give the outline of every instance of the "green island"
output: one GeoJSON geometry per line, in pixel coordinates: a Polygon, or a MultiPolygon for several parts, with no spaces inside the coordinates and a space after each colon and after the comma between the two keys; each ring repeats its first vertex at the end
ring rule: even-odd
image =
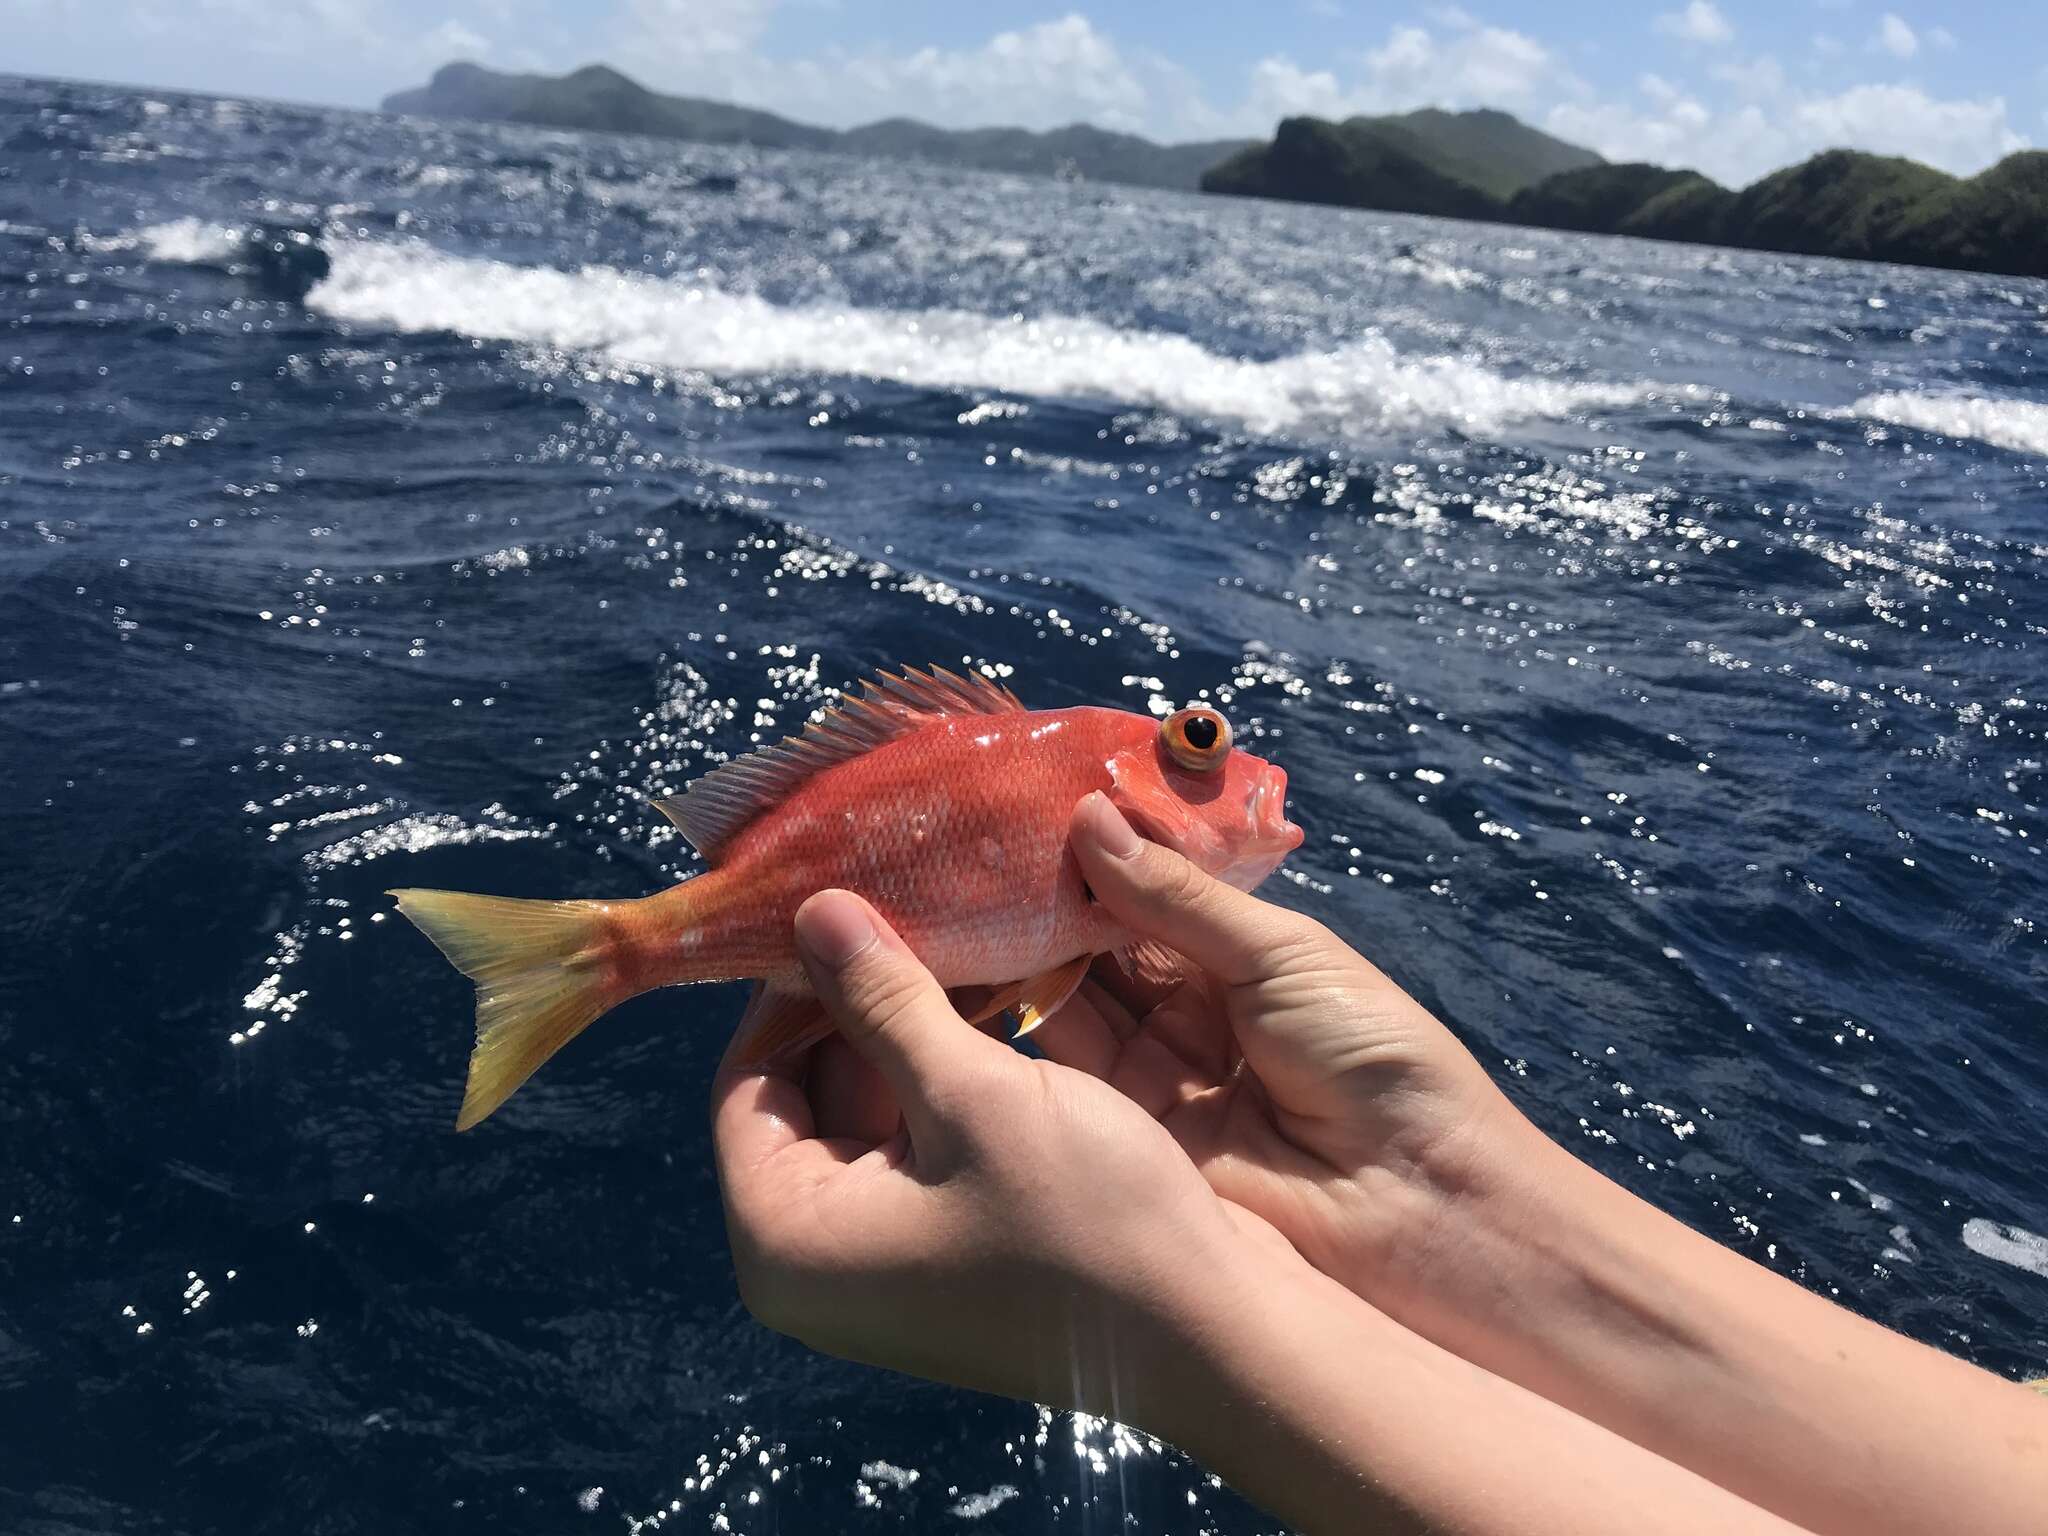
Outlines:
{"type": "Polygon", "coordinates": [[[1839,149],[1826,151],[1734,191],[1695,171],[1607,160],[1492,109],[1455,112],[1436,109],[1335,121],[1303,116],[1281,120],[1270,142],[1228,140],[1169,144],[1080,124],[1044,132],[1012,128],[952,130],[901,117],[838,131],[719,101],[655,93],[610,67],[593,65],[561,76],[507,74],[459,62],[439,69],[427,85],[387,97],[385,111],[917,160],[977,170],[1041,175],[1533,226],[1551,229],[2026,276],[2048,276],[2048,151],[2017,151],[1974,177],[1960,178],[1910,160],[1839,149]]]}
{"type": "Polygon", "coordinates": [[[393,94],[382,105],[387,112],[427,116],[475,118],[552,127],[620,132],[714,143],[822,150],[947,164],[983,171],[1046,175],[1193,191],[1208,167],[1248,146],[1244,140],[1230,140],[1168,145],[1083,124],[1042,132],[1000,127],[952,131],[900,116],[841,131],[800,123],[775,114],[706,99],[658,94],[608,66],[592,65],[562,76],[502,73],[464,62],[440,68],[426,86],[393,94]]]}
{"type": "Polygon", "coordinates": [[[2048,151],[2017,151],[1973,178],[1959,178],[1910,160],[1839,149],[1823,152],[1734,191],[1697,172],[1639,163],[1614,164],[1541,133],[1503,112],[1415,113],[1403,118],[1285,119],[1270,142],[1241,151],[1203,175],[1204,191],[1503,222],[1563,230],[2028,276],[2048,276],[2048,151]]]}

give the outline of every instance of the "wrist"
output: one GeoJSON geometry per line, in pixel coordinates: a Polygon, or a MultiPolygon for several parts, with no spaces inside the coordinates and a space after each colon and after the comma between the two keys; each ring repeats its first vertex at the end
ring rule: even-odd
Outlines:
{"type": "Polygon", "coordinates": [[[1356,1295],[1413,1327],[1408,1312],[1451,1288],[1472,1271],[1476,1248],[1491,1249],[1513,1242],[1534,1209],[1554,1205],[1553,1193],[1587,1171],[1525,1118],[1502,1093],[1488,1083],[1441,1127],[1404,1145],[1382,1144],[1366,1149],[1355,1164],[1323,1181],[1317,1192],[1325,1208],[1297,1240],[1305,1258],[1356,1295]]]}
{"type": "Polygon", "coordinates": [[[1341,1348],[1338,1335],[1358,1327],[1387,1326],[1386,1320],[1286,1246],[1240,1240],[1232,1249],[1208,1254],[1189,1270],[1196,1282],[1170,1320],[1163,1354],[1171,1363],[1160,1377],[1169,1387],[1159,1395],[1157,1422],[1145,1425],[1226,1477],[1257,1452],[1258,1430],[1270,1434],[1283,1426],[1303,1387],[1296,1364],[1304,1339],[1321,1337],[1328,1348],[1341,1348]]]}
{"type": "Polygon", "coordinates": [[[1211,1198],[1191,1208],[1155,1207],[1117,1233],[1110,1261],[1047,1279],[1066,1299],[1053,1305],[1046,1336],[1028,1348],[1036,1383],[1008,1390],[1044,1403],[1063,1405],[1139,1428],[1181,1446],[1189,1444],[1191,1408],[1208,1400],[1219,1383],[1223,1349],[1257,1312],[1270,1285],[1269,1249],[1300,1270],[1308,1268],[1275,1232],[1247,1231],[1211,1198]]]}
{"type": "Polygon", "coordinates": [[[1210,1272],[1199,1303],[1174,1314],[1182,1332],[1160,1375],[1152,1416],[1118,1415],[1174,1443],[1242,1493],[1301,1531],[1504,1529],[1590,1533],[1635,1531],[1644,1505],[1668,1510],[1670,1530],[1724,1533],[1750,1529],[1791,1532],[1723,1491],[1415,1333],[1282,1247],[1247,1242],[1210,1272]]]}
{"type": "Polygon", "coordinates": [[[1409,1193],[1409,1214],[1398,1243],[1370,1273],[1349,1275],[1347,1284],[1401,1325],[1487,1370],[1512,1379],[1571,1409],[1606,1422],[1603,1385],[1631,1372],[1673,1371],[1690,1380],[1713,1367],[1719,1347],[1701,1315],[1709,1300],[1691,1273],[1719,1247],[1642,1202],[1543,1134],[1502,1096],[1497,1114],[1475,1118],[1409,1193]]]}

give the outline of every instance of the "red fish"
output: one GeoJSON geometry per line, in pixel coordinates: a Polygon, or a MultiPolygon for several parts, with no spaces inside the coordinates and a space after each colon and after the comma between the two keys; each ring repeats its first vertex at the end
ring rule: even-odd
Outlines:
{"type": "Polygon", "coordinates": [[[648,898],[618,901],[532,901],[420,889],[392,891],[401,909],[477,987],[477,1039],[457,1128],[466,1130],[489,1115],[553,1053],[603,1013],[641,992],[681,983],[752,978],[758,983],[740,1026],[739,1060],[756,1064],[823,1039],[833,1028],[812,995],[793,944],[793,913],[812,893],[836,886],[861,894],[887,918],[944,986],[995,986],[981,1017],[1014,1010],[1027,1030],[1061,1006],[1097,954],[1122,953],[1129,939],[1090,898],[1067,841],[1072,808],[1091,791],[1105,791],[1140,831],[1248,891],[1300,844],[1303,833],[1285,818],[1285,772],[1234,746],[1228,720],[1208,706],[1186,707],[1163,720],[1105,707],[1030,712],[1005,688],[983,677],[936,670],[879,676],[799,735],[714,770],[674,799],[655,803],[709,863],[708,872],[648,898]]]}

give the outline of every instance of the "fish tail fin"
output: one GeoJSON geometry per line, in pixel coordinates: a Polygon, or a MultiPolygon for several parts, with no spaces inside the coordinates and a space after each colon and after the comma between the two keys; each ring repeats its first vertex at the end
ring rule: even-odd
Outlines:
{"type": "Polygon", "coordinates": [[[414,888],[390,891],[400,909],[477,988],[476,1037],[456,1130],[467,1130],[490,1115],[551,1056],[598,1017],[631,994],[619,988],[615,941],[617,903],[529,900],[414,888]]]}

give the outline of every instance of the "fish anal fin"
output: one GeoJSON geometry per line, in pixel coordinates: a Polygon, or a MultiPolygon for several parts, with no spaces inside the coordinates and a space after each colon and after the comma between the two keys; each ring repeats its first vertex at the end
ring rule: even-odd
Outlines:
{"type": "Polygon", "coordinates": [[[1020,1020],[1014,1039],[1031,1033],[1068,1001],[1084,977],[1093,958],[1090,954],[1083,954],[1040,974],[998,987],[968,1022],[978,1024],[1005,1012],[1015,1012],[1020,1020]]]}
{"type": "Polygon", "coordinates": [[[741,1070],[752,1070],[810,1047],[833,1033],[835,1026],[814,996],[757,982],[737,1028],[728,1059],[741,1070]]]}
{"type": "Polygon", "coordinates": [[[1007,688],[973,671],[963,676],[938,667],[876,675],[797,735],[721,765],[688,786],[680,795],[653,803],[707,861],[717,863],[726,845],[748,824],[817,773],[882,746],[942,716],[1018,714],[1025,707],[1007,688]]]}

